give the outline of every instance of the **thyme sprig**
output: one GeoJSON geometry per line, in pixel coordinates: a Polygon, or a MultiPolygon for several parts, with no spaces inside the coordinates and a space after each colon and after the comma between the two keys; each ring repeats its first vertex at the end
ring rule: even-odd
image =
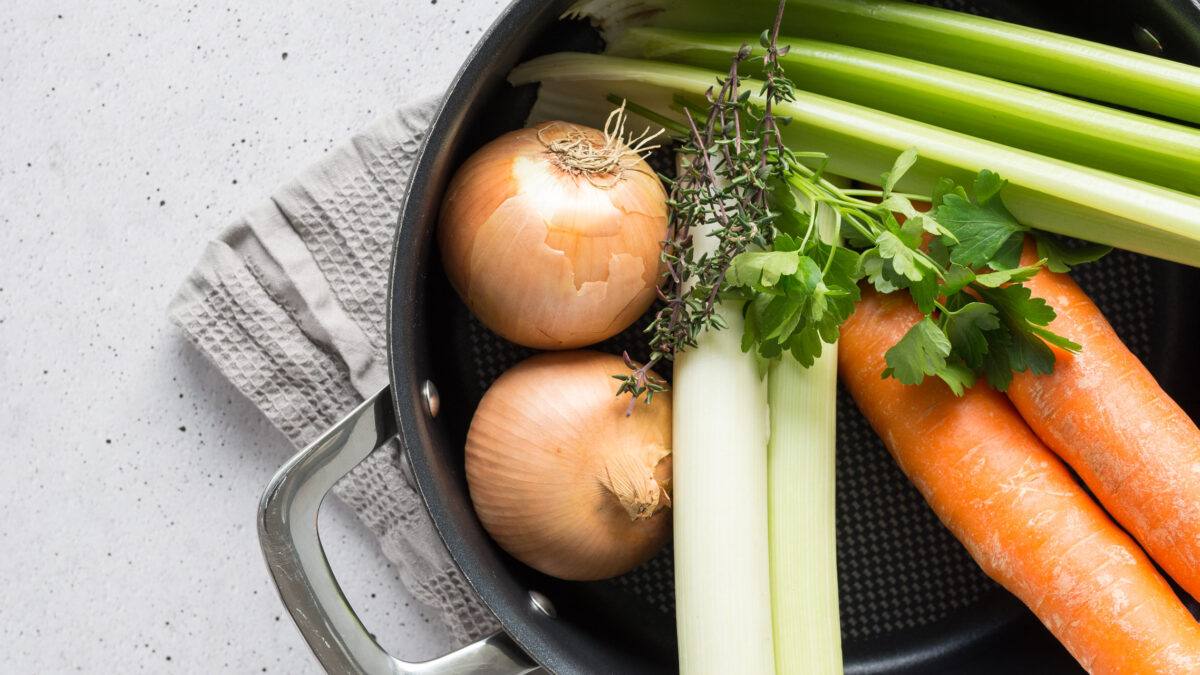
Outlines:
{"type": "Polygon", "coordinates": [[[663,304],[645,330],[650,336],[650,359],[638,367],[627,354],[623,355],[632,373],[614,376],[623,381],[617,393],[631,395],[629,413],[637,399],[644,395],[648,403],[655,393],[665,391],[665,384],[652,376],[651,369],[663,359],[672,360],[678,352],[694,346],[701,331],[726,328],[715,308],[727,288],[726,277],[736,257],[750,250],[769,248],[773,242],[770,178],[781,174],[796,159],[783,143],[781,127],[790,120],[777,117],[771,109],[776,102],[794,100],[793,83],[785,77],[778,60],[788,49],[776,47],[783,6],[781,1],[774,27],[760,36],[760,43],[766,50],[762,58],[765,77],[759,94],[764,103],[760,109],[748,103],[753,90],[742,88],[739,67],[754,52],[744,44],[732,60],[728,74],[704,95],[709,108],[699,125],[689,105],[682,105],[687,140],[678,151],[682,158],[679,176],[672,181],[668,205],[671,211],[668,236],[661,253],[667,276],[658,293],[663,304]],[[700,223],[714,223],[715,250],[696,255],[692,229],[700,223]]]}

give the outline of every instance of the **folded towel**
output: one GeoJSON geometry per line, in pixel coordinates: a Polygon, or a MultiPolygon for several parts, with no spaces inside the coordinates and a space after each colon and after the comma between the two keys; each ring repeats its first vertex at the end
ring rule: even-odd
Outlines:
{"type": "MultiPolygon", "coordinates": [[[[209,246],[170,304],[169,315],[193,344],[299,448],[307,445],[364,399],[388,383],[386,317],[391,252],[402,196],[425,129],[433,118],[439,98],[413,103],[381,118],[278,189],[276,193],[227,227],[209,246]]],[[[458,642],[464,644],[498,629],[495,619],[465,582],[433,526],[397,441],[393,438],[337,484],[334,491],[378,538],[384,554],[398,566],[400,579],[413,595],[437,610],[458,642]]]]}

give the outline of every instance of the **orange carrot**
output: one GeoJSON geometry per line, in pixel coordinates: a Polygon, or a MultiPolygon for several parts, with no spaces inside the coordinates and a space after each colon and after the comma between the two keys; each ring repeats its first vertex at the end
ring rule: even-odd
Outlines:
{"type": "Polygon", "coordinates": [[[891,378],[882,379],[885,351],[922,317],[907,297],[882,296],[867,288],[855,312],[843,326],[839,347],[839,373],[867,419],[884,440],[891,453],[940,518],[986,572],[1025,603],[1088,671],[1097,674],[1200,673],[1200,628],[1137,544],[1111,520],[1074,480],[1065,465],[1033,434],[1004,395],[981,383],[958,398],[939,380],[929,378],[920,386],[906,386],[891,378]]]}
{"type": "MultiPolygon", "coordinates": [[[[1150,556],[1189,593],[1200,599],[1200,429],[1162,389],[1141,362],[1123,344],[1099,310],[1069,276],[1044,270],[1026,284],[1035,296],[1045,298],[1058,314],[1050,328],[1083,346],[1075,356],[1056,349],[1056,367],[1052,375],[1017,374],[1007,391],[1010,399],[1035,433],[1076,471],[1111,515],[1143,545],[1150,556]]],[[[1032,242],[1027,242],[1024,259],[1030,263],[1037,258],[1032,242]]]]}

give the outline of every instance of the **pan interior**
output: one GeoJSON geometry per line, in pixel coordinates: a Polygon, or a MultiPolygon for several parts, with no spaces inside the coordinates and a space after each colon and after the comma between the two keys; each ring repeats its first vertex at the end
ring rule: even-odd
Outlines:
{"type": "MultiPolygon", "coordinates": [[[[442,413],[428,434],[406,410],[399,410],[405,440],[419,482],[444,537],[469,578],[519,641],[551,666],[600,672],[670,672],[675,666],[674,601],[670,548],[630,574],[603,582],[563,582],[533,572],[492,545],[469,510],[462,467],[462,449],[471,414],[487,386],[505,370],[535,352],[500,339],[470,315],[444,279],[429,235],[437,211],[425,208],[422,234],[402,231],[398,247],[410,244],[423,253],[419,272],[407,275],[421,299],[408,305],[405,276],[398,274],[393,286],[394,379],[414,372],[431,377],[441,391],[442,413]],[[537,653],[543,643],[529,637],[540,629],[557,632],[550,641],[575,646],[577,638],[620,653],[621,659],[590,665],[537,653]],[[550,597],[559,615],[548,624],[511,589],[534,589],[550,597]],[[412,307],[422,313],[419,321],[409,326],[398,312],[412,307]],[[414,352],[401,353],[411,329],[414,352]]],[[[966,651],[1015,626],[1040,631],[1028,613],[982,573],[903,476],[845,391],[839,389],[837,424],[837,557],[843,639],[848,672],[960,672],[955,662],[966,651]]],[[[1174,310],[1186,297],[1181,290],[1197,280],[1193,271],[1121,251],[1079,270],[1077,276],[1132,351],[1148,365],[1187,409],[1194,396],[1175,355],[1200,332],[1186,314],[1174,310]]],[[[478,103],[489,115],[473,114],[436,180],[424,189],[436,196],[455,165],[486,140],[519,126],[535,95],[532,88],[493,87],[491,97],[478,103]]],[[[1105,27],[1067,26],[1071,5],[943,0],[932,4],[1117,42],[1126,39],[1105,27]]],[[[565,48],[590,51],[600,48],[597,36],[582,23],[564,23],[542,32],[523,53],[522,58],[565,48]]],[[[602,351],[645,359],[647,351],[640,320],[625,332],[595,347],[602,351]]],[[[1049,658],[1071,670],[1069,656],[1053,653],[1049,658]]],[[[1052,652],[1058,647],[1041,635],[1039,644],[1052,652]]],[[[991,672],[976,665],[962,667],[961,672],[991,672]]]]}

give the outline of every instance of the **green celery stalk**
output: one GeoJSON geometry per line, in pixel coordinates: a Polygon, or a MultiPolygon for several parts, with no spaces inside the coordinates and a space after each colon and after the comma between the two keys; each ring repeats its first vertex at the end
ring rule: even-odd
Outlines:
{"type": "MultiPolygon", "coordinates": [[[[822,355],[807,369],[786,352],[769,366],[767,380],[770,428],[768,447],[768,494],[772,616],[776,673],[818,673],[836,675],[843,672],[836,553],[836,512],[835,508],[837,345],[824,345],[822,355]]],[[[836,220],[828,206],[820,205],[816,216],[821,238],[828,243],[836,241],[836,220]]],[[[797,194],[798,202],[807,198],[797,194]]]]}
{"type": "MultiPolygon", "coordinates": [[[[1200,123],[1200,69],[1171,61],[1058,34],[963,13],[893,0],[791,0],[783,16],[781,32],[790,36],[819,39],[876,50],[1015,82],[1200,123]]],[[[600,25],[609,41],[637,24],[686,30],[751,32],[755,34],[773,23],[778,4],[775,0],[742,0],[733,10],[725,0],[581,0],[568,10],[567,16],[590,17],[600,25]]]]}
{"type": "MultiPolygon", "coordinates": [[[[779,42],[791,48],[780,60],[799,89],[887,112],[1022,149],[1195,194],[1200,194],[1200,130],[1111,108],[1012,83],[872,51],[831,43],[780,36],[779,42]]],[[[726,70],[742,43],[756,44],[755,37],[691,33],[659,29],[634,28],[609,44],[608,53],[726,70]]],[[[745,62],[751,75],[762,60],[753,57],[745,62]]],[[[755,53],[760,56],[764,50],[756,46],[755,53]]]]}
{"type": "MultiPolygon", "coordinates": [[[[1200,199],[1183,193],[984,140],[819,95],[797,92],[795,101],[777,106],[777,113],[793,118],[785,130],[785,142],[798,151],[823,153],[829,157],[827,171],[853,179],[877,183],[902,151],[916,147],[920,158],[900,183],[900,190],[929,194],[938,178],[947,177],[969,186],[975,174],[986,167],[1009,180],[1003,200],[1015,217],[1026,225],[1200,267],[1200,199]]],[[[700,95],[714,83],[716,72],[671,64],[581,53],[562,53],[543,56],[521,65],[509,75],[513,84],[543,82],[540,99],[530,118],[562,117],[602,127],[607,94],[622,96],[669,117],[679,118],[667,101],[671,92],[700,95]]],[[[747,80],[743,89],[758,91],[758,83],[747,80]]]]}

